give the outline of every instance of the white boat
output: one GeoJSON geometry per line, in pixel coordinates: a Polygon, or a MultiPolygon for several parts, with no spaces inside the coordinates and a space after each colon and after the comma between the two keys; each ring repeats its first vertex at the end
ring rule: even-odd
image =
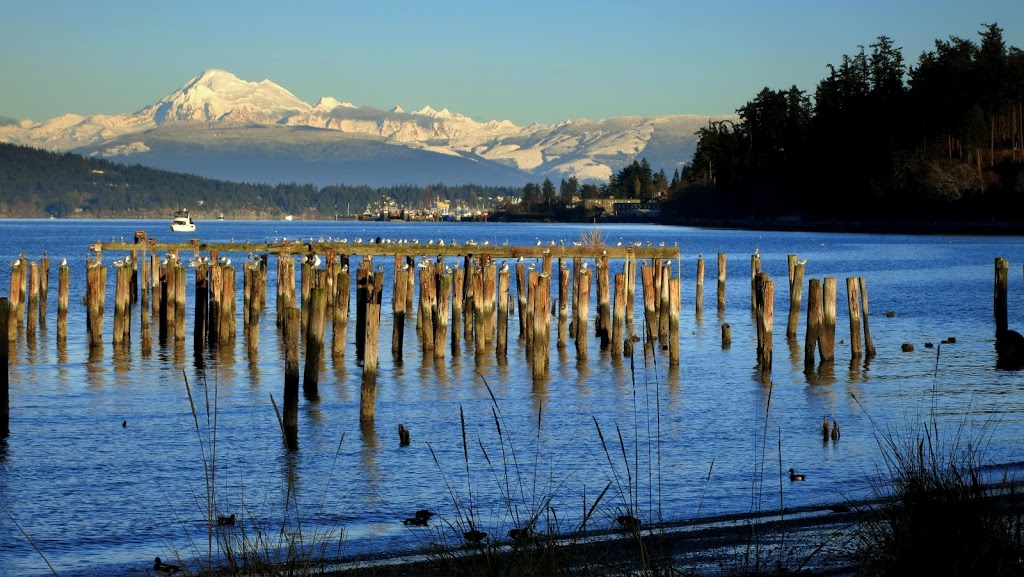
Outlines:
{"type": "Polygon", "coordinates": [[[196,230],[196,227],[187,209],[183,209],[175,212],[171,225],[170,225],[173,232],[192,232],[196,230]]]}

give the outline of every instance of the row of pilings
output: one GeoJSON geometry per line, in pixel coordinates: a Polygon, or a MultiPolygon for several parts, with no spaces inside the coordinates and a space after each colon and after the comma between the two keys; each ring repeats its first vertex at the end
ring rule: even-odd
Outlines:
{"type": "MultiPolygon", "coordinates": [[[[355,356],[363,371],[360,419],[371,422],[375,415],[376,372],[385,270],[391,268],[392,356],[403,358],[404,333],[415,313],[415,328],[422,350],[438,359],[460,354],[462,338],[473,345],[474,354],[507,355],[509,319],[518,313],[518,330],[534,379],[547,378],[553,318],[557,324],[556,347],[565,348],[572,339],[578,361],[587,361],[590,318],[601,348],[614,357],[632,356],[634,343],[643,341],[648,355],[657,347],[668,352],[670,366],[679,364],[679,316],[681,296],[678,247],[401,247],[405,254],[395,254],[395,247],[376,245],[342,246],[310,242],[273,245],[200,244],[159,244],[141,233],[134,243],[95,244],[86,266],[86,329],[90,346],[102,344],[108,270],[116,271],[112,341],[117,344],[130,342],[132,304],[141,299],[141,339],[144,352],[152,346],[152,330],[161,343],[186,339],[186,269],[194,269],[194,307],[193,340],[196,348],[235,343],[237,316],[242,316],[247,352],[255,358],[259,344],[259,323],[267,308],[268,265],[276,255],[277,289],[275,319],[285,345],[285,396],[283,426],[290,445],[295,441],[299,383],[299,346],[306,352],[301,384],[306,397],[316,398],[319,366],[326,353],[326,325],[332,324],[331,357],[344,358],[353,278],[348,263],[355,262],[355,356]],[[226,255],[250,254],[243,264],[242,315],[236,314],[236,268],[226,255]],[[634,335],[633,320],[638,261],[643,302],[642,335],[634,335]],[[105,267],[102,255],[112,252],[128,256],[105,267]],[[591,292],[598,309],[590,315],[591,292]]],[[[23,256],[21,265],[12,268],[7,334],[12,341],[24,319],[26,332],[34,329],[34,318],[44,323],[50,259],[30,264],[23,256]]],[[[810,279],[804,362],[812,368],[816,349],[822,363],[834,360],[836,278],[810,279]]],[[[755,253],[751,258],[751,308],[758,334],[757,367],[770,374],[774,308],[774,286],[755,253]]],[[[867,296],[863,278],[847,279],[853,356],[860,357],[860,322],[868,355],[875,354],[868,329],[867,296]]],[[[795,339],[801,305],[804,265],[789,255],[790,307],[786,337],[795,339]]],[[[66,339],[69,266],[59,267],[58,339],[66,339]]],[[[718,311],[725,312],[726,254],[718,254],[718,311]]],[[[695,309],[703,311],[705,262],[702,255],[697,262],[695,309]]],[[[731,330],[723,324],[723,347],[730,346],[731,330]]]]}

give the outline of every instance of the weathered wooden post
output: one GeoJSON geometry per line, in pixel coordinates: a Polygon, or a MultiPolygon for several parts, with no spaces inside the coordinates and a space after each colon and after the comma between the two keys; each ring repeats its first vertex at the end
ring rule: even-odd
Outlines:
{"type": "Polygon", "coordinates": [[[755,251],[751,256],[750,262],[751,274],[751,312],[756,311],[757,298],[756,275],[761,272],[761,262],[759,252],[756,248],[755,251]]]}
{"type": "Polygon", "coordinates": [[[519,322],[519,329],[520,327],[519,338],[527,338],[526,322],[527,320],[527,299],[528,295],[527,288],[527,282],[524,263],[520,260],[516,265],[516,274],[519,322]]]}
{"type": "Polygon", "coordinates": [[[20,297],[19,293],[18,284],[19,273],[17,269],[20,268],[20,263],[11,269],[8,303],[7,314],[9,318],[5,320],[8,330],[9,340],[14,341],[16,339],[18,319],[17,314],[17,301],[20,297]]]}
{"type": "Polygon", "coordinates": [[[220,341],[229,344],[234,342],[236,338],[236,301],[235,274],[235,268],[231,266],[223,266],[221,273],[222,278],[221,287],[221,298],[220,317],[221,321],[220,336],[220,341]]]}
{"type": "Polygon", "coordinates": [[[805,369],[811,369],[815,363],[815,349],[820,339],[820,333],[823,320],[823,293],[820,279],[810,279],[808,285],[808,298],[804,358],[805,369]]]}
{"type": "Polygon", "coordinates": [[[364,355],[366,336],[365,332],[366,328],[366,306],[369,300],[372,281],[370,279],[371,273],[369,264],[365,256],[356,271],[356,353],[358,359],[362,359],[364,355]]]}
{"type": "Polygon", "coordinates": [[[669,318],[668,322],[669,328],[669,346],[670,366],[677,366],[679,362],[679,317],[681,302],[680,287],[681,279],[677,277],[668,279],[669,289],[669,318]]]}
{"type": "Polygon", "coordinates": [[[654,297],[653,301],[655,314],[654,316],[655,320],[654,335],[660,335],[660,328],[659,324],[661,319],[661,294],[662,270],[663,262],[659,257],[652,260],[653,272],[653,293],[654,297]]]}
{"type": "MultiPolygon", "coordinates": [[[[208,263],[207,271],[208,279],[208,303],[207,342],[212,346],[220,342],[222,296],[224,280],[222,268],[217,261],[213,252],[211,252],[211,257],[208,263]]],[[[281,299],[282,307],[281,312],[287,315],[287,309],[295,306],[294,300],[290,300],[286,293],[281,299]]],[[[281,263],[285,275],[290,274],[288,267],[292,259],[288,258],[286,263],[281,263]]]]}
{"type": "Polygon", "coordinates": [[[627,325],[631,328],[633,324],[634,316],[635,295],[636,277],[636,258],[635,253],[632,248],[628,248],[624,267],[626,278],[626,288],[625,317],[627,325]]]}
{"type": "Polygon", "coordinates": [[[408,277],[411,273],[409,266],[404,264],[396,270],[394,284],[392,300],[394,318],[393,323],[392,346],[392,352],[393,358],[400,361],[403,355],[404,333],[404,328],[407,311],[406,308],[406,292],[408,289],[408,277]]]}
{"type": "MultiPolygon", "coordinates": [[[[39,322],[41,326],[45,326],[48,308],[48,294],[50,263],[50,259],[45,253],[40,262],[39,309],[39,322]]],[[[133,252],[133,271],[134,273],[135,260],[133,252]]]]}
{"type": "Polygon", "coordinates": [[[576,306],[575,324],[576,328],[575,342],[576,346],[577,360],[586,360],[588,355],[587,352],[587,319],[589,312],[589,307],[591,274],[590,270],[583,268],[580,272],[577,279],[578,293],[578,298],[576,306]]]}
{"type": "Polygon", "coordinates": [[[465,315],[463,308],[465,300],[464,292],[465,288],[465,270],[456,266],[453,271],[453,277],[452,284],[453,288],[451,324],[451,349],[453,357],[458,356],[460,351],[460,339],[463,332],[462,325],[465,315]]]}
{"type": "Polygon", "coordinates": [[[433,266],[427,266],[420,269],[420,310],[419,314],[422,321],[421,332],[420,336],[424,350],[432,350],[434,346],[434,318],[436,314],[436,301],[437,291],[435,270],[433,266]]]}
{"type": "Polygon", "coordinates": [[[307,256],[303,258],[300,270],[300,289],[301,303],[300,307],[301,313],[301,328],[304,332],[308,331],[310,307],[310,293],[312,286],[314,272],[313,263],[307,256]]]}
{"type": "Polygon", "coordinates": [[[254,360],[258,352],[259,330],[259,319],[261,311],[261,288],[263,281],[263,276],[262,272],[258,266],[253,266],[248,270],[251,290],[248,303],[247,323],[245,325],[247,350],[250,360],[254,360]]]}
{"type": "Polygon", "coordinates": [[[489,255],[485,255],[481,257],[482,287],[482,292],[483,298],[482,309],[484,321],[483,325],[486,342],[493,342],[495,338],[495,328],[496,324],[495,317],[496,273],[497,274],[496,266],[489,255]]]}
{"type": "Polygon", "coordinates": [[[497,323],[496,346],[496,354],[498,357],[507,355],[508,320],[509,304],[510,272],[507,264],[503,264],[501,269],[498,273],[497,282],[497,323]]]}
{"type": "Polygon", "coordinates": [[[696,272],[696,282],[695,312],[699,317],[703,310],[704,290],[705,268],[705,260],[702,255],[698,256],[696,272]]]}
{"type": "Polygon", "coordinates": [[[360,402],[360,422],[374,421],[375,416],[376,379],[377,363],[377,344],[379,328],[380,303],[371,303],[366,306],[366,326],[365,331],[366,343],[364,352],[360,402]]]}
{"type": "Polygon", "coordinates": [[[206,342],[208,329],[210,304],[209,267],[208,263],[198,261],[195,266],[194,295],[194,315],[193,338],[194,348],[201,348],[206,342]]]}
{"type": "Polygon", "coordinates": [[[821,362],[834,362],[835,346],[836,315],[837,281],[835,277],[825,277],[823,285],[822,325],[819,329],[819,339],[818,344],[821,362]]]}
{"type": "Polygon", "coordinates": [[[669,283],[672,271],[670,261],[665,261],[662,266],[661,271],[662,281],[656,285],[659,291],[658,298],[660,303],[657,308],[659,317],[658,322],[658,340],[661,345],[666,345],[669,337],[670,295],[669,283]]]}
{"type": "Polygon", "coordinates": [[[654,280],[654,269],[650,266],[641,266],[642,285],[646,328],[645,350],[649,348],[652,353],[654,349],[654,342],[657,336],[658,324],[655,301],[658,300],[659,295],[656,294],[654,280]]]}
{"type": "Polygon", "coordinates": [[[1009,261],[1002,257],[995,257],[994,308],[994,313],[996,329],[996,339],[1002,339],[1008,329],[1008,279],[1009,261]]]}
{"type": "Polygon", "coordinates": [[[610,353],[614,359],[623,355],[623,327],[625,318],[626,298],[626,274],[616,274],[614,277],[614,309],[612,317],[612,327],[610,343],[610,353]]]}
{"type": "Polygon", "coordinates": [[[534,334],[531,355],[532,375],[535,380],[542,379],[546,376],[548,371],[550,322],[550,276],[543,272],[538,275],[536,290],[531,293],[534,306],[533,323],[534,334]]]}
{"type": "Polygon", "coordinates": [[[727,275],[726,264],[726,253],[718,253],[717,256],[717,309],[720,314],[725,312],[726,307],[726,279],[727,275]]]}
{"type": "Polygon", "coordinates": [[[437,302],[434,308],[435,314],[433,319],[434,333],[434,346],[433,351],[435,359],[443,359],[445,353],[447,341],[447,333],[449,321],[449,304],[451,299],[452,277],[451,273],[444,273],[438,278],[437,297],[437,302]]]}
{"type": "Polygon", "coordinates": [[[473,305],[474,319],[473,326],[475,333],[475,355],[480,357],[486,350],[487,337],[486,330],[486,319],[484,311],[485,303],[486,299],[484,293],[484,274],[482,270],[475,270],[473,276],[473,305]]]}
{"type": "MultiPolygon", "coordinates": [[[[334,306],[334,314],[332,328],[332,356],[344,356],[351,289],[351,280],[348,265],[343,265],[337,268],[334,286],[335,293],[334,306]]],[[[408,275],[412,276],[410,271],[406,271],[408,275]]]]}
{"type": "Polygon", "coordinates": [[[37,319],[39,311],[39,299],[40,273],[38,264],[34,262],[30,262],[28,268],[29,273],[28,284],[28,303],[26,329],[26,336],[30,338],[35,336],[37,324],[37,319]]]}
{"type": "MultiPolygon", "coordinates": [[[[802,262],[795,262],[791,270],[789,291],[790,303],[786,334],[788,339],[795,339],[797,336],[797,327],[799,320],[803,289],[803,282],[805,270],[805,264],[802,262]]],[[[791,255],[795,259],[795,255],[791,255]]]]}
{"type": "Polygon", "coordinates": [[[91,261],[87,269],[87,321],[90,347],[99,347],[102,343],[102,332],[104,308],[106,279],[106,269],[99,260],[91,261]]]}
{"type": "Polygon", "coordinates": [[[323,357],[327,302],[327,289],[322,287],[310,288],[309,305],[309,324],[306,333],[306,349],[303,382],[303,391],[306,398],[311,399],[318,398],[319,367],[323,357]]]}
{"type": "Polygon", "coordinates": [[[865,351],[867,357],[872,357],[876,355],[876,351],[870,334],[869,321],[869,301],[864,277],[858,277],[859,284],[862,302],[862,311],[864,333],[865,351]]]}
{"type": "Polygon", "coordinates": [[[142,321],[144,325],[148,318],[152,288],[151,260],[148,256],[148,252],[145,248],[140,251],[141,281],[141,301],[140,308],[142,321]]]}
{"type": "Polygon", "coordinates": [[[759,339],[758,348],[758,368],[763,373],[770,373],[772,368],[773,350],[774,289],[774,283],[766,273],[758,272],[755,278],[755,283],[757,299],[756,306],[759,339]]]}
{"type": "Polygon", "coordinates": [[[559,259],[558,276],[559,289],[558,304],[557,348],[563,348],[566,346],[568,337],[568,327],[569,291],[571,275],[567,265],[562,258],[559,259]]]}
{"type": "Polygon", "coordinates": [[[848,299],[848,308],[850,327],[850,337],[851,353],[853,358],[858,358],[862,356],[861,333],[860,302],[857,277],[847,277],[846,284],[848,299]]]}
{"type": "Polygon", "coordinates": [[[130,306],[130,297],[129,293],[130,287],[130,271],[128,266],[116,266],[115,293],[115,300],[112,342],[116,345],[120,345],[125,342],[127,335],[126,326],[130,324],[125,320],[130,306]]]}
{"type": "Polygon", "coordinates": [[[299,357],[300,311],[293,306],[283,310],[283,326],[285,350],[284,412],[283,420],[285,440],[289,451],[298,450],[298,422],[299,357]]]}
{"type": "Polygon", "coordinates": [[[722,323],[721,328],[722,350],[730,348],[731,344],[731,325],[728,323],[722,323]]]}
{"type": "Polygon", "coordinates": [[[601,349],[607,349],[608,347],[612,329],[611,292],[611,280],[609,262],[607,255],[597,257],[598,284],[598,335],[600,338],[600,345],[601,349]]]}
{"type": "Polygon", "coordinates": [[[66,264],[60,266],[58,270],[59,283],[58,286],[57,320],[57,341],[62,342],[66,340],[67,336],[67,319],[69,299],[70,277],[70,269],[66,264]]]}
{"type": "Polygon", "coordinates": [[[9,393],[9,339],[5,337],[9,331],[10,309],[9,298],[0,297],[0,335],[4,335],[0,339],[0,366],[3,370],[0,374],[0,438],[6,438],[9,433],[10,410],[9,393]]]}
{"type": "MultiPolygon", "coordinates": [[[[175,340],[184,340],[185,336],[186,304],[186,279],[185,269],[177,259],[172,264],[175,277],[175,315],[174,319],[175,327],[175,340]]],[[[130,269],[128,274],[130,275],[130,269]]]]}

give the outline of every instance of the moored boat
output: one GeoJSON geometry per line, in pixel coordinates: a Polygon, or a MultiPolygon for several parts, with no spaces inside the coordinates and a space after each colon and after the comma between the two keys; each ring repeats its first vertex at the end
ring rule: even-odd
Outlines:
{"type": "Polygon", "coordinates": [[[170,225],[173,232],[192,232],[196,230],[196,227],[187,209],[182,209],[175,212],[171,225],[170,225]]]}

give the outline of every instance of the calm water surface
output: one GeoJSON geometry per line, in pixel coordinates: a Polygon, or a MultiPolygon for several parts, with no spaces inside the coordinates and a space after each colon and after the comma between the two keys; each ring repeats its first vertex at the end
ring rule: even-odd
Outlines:
{"type": "MultiPolygon", "coordinates": [[[[573,346],[561,351],[551,343],[550,378],[534,383],[513,316],[507,357],[474,356],[471,342],[439,362],[422,353],[411,323],[405,333],[405,356],[401,363],[391,357],[390,275],[385,285],[375,427],[359,427],[360,368],[354,355],[354,313],[348,328],[346,357],[324,361],[317,401],[299,399],[299,452],[285,452],[272,401],[283,403],[283,354],[273,316],[274,258],[257,358],[249,359],[241,329],[233,347],[194,352],[189,304],[187,340],[142,351],[137,304],[133,314],[133,342],[122,351],[110,343],[114,274],[109,275],[105,345],[90,352],[81,302],[88,243],[126,237],[143,228],[163,241],[173,238],[164,221],[7,221],[0,221],[0,258],[9,263],[21,252],[37,262],[46,250],[52,260],[49,314],[33,340],[22,333],[10,352],[11,431],[0,450],[0,538],[0,574],[15,577],[51,574],[32,541],[60,575],[127,574],[150,567],[154,556],[188,561],[208,551],[205,464],[213,463],[218,512],[239,515],[239,526],[218,530],[230,538],[261,532],[276,544],[301,534],[305,541],[334,542],[331,554],[356,555],[417,548],[454,537],[471,514],[477,527],[498,539],[550,501],[562,531],[573,530],[601,491],[610,484],[587,528],[606,529],[630,506],[647,522],[779,508],[779,470],[793,467],[808,475],[807,483],[781,483],[787,508],[868,496],[882,464],[877,435],[892,430],[908,436],[934,413],[942,433],[981,442],[986,464],[1017,466],[1024,429],[1024,381],[1019,373],[995,370],[992,286],[994,256],[1010,258],[1010,326],[1019,328],[1023,311],[1021,238],[966,236],[910,236],[732,231],[641,225],[598,226],[609,240],[678,243],[682,253],[681,365],[670,370],[666,351],[633,361],[612,359],[591,336],[588,362],[577,363],[573,346]],[[837,363],[808,375],[803,372],[803,315],[796,344],[785,341],[788,253],[807,259],[806,277],[839,279],[837,363]],[[749,301],[749,259],[755,247],[776,284],[775,357],[771,386],[759,379],[749,301]],[[851,364],[844,280],[852,276],[866,277],[876,358],[851,364]],[[56,344],[56,262],[67,257],[72,279],[69,336],[65,345],[56,344]],[[723,316],[715,311],[716,254],[729,256],[728,305],[723,316]],[[708,259],[704,314],[694,314],[696,260],[701,252],[708,259]],[[405,527],[400,521],[422,507],[439,512],[429,529],[405,527]],[[823,443],[818,430],[825,415],[841,424],[841,440],[823,443]],[[412,446],[398,448],[397,424],[411,429],[412,446]],[[732,346],[723,350],[719,328],[724,321],[732,325],[732,346]],[[198,433],[185,386],[188,381],[199,412],[198,433]],[[903,342],[915,343],[915,353],[900,352],[903,342]],[[462,420],[469,449],[464,458],[462,420]]],[[[281,237],[382,237],[535,244],[537,239],[574,241],[593,226],[461,223],[259,222],[200,222],[197,236],[208,242],[281,237]]],[[[0,285],[6,295],[10,274],[4,265],[0,285]]],[[[638,287],[637,333],[643,309],[638,287]]]]}

